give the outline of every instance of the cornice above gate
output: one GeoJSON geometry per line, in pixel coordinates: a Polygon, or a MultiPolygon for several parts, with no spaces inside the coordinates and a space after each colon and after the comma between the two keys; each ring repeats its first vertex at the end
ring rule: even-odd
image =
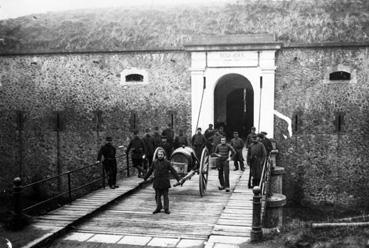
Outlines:
{"type": "Polygon", "coordinates": [[[201,36],[193,37],[191,41],[185,44],[184,45],[186,51],[194,52],[199,51],[235,51],[270,50],[277,50],[281,48],[282,44],[281,42],[276,42],[274,35],[270,34],[233,34],[231,35],[217,35],[201,36]]]}

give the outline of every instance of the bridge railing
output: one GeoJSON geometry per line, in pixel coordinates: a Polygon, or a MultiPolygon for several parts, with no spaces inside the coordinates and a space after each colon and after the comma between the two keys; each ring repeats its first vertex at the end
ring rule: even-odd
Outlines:
{"type": "Polygon", "coordinates": [[[271,196],[271,179],[272,163],[271,152],[265,160],[263,164],[263,167],[259,185],[253,188],[253,217],[251,235],[251,240],[252,242],[256,241],[260,241],[262,238],[262,221],[265,216],[266,208],[266,198],[271,196]]]}
{"type": "MultiPolygon", "coordinates": [[[[22,186],[22,181],[20,177],[16,177],[13,181],[13,210],[16,216],[24,215],[22,213],[28,213],[42,206],[62,198],[62,203],[58,202],[58,205],[72,202],[72,201],[78,197],[73,197],[76,192],[85,189],[88,193],[88,186],[93,187],[93,185],[98,188],[105,188],[106,184],[106,176],[103,164],[101,162],[97,162],[75,169],[67,171],[58,175],[50,177],[31,183],[22,186]],[[34,201],[26,206],[24,206],[22,198],[23,198],[26,192],[39,188],[56,184],[55,181],[63,182],[64,186],[62,190],[57,190],[57,193],[36,202],[34,201]],[[79,173],[84,173],[83,175],[90,173],[92,178],[84,178],[84,180],[75,176],[79,173]],[[88,181],[85,183],[82,181],[88,181]]],[[[127,177],[131,176],[128,158],[126,154],[121,155],[116,157],[117,161],[126,159],[126,166],[123,166],[123,173],[126,172],[127,177]]]]}

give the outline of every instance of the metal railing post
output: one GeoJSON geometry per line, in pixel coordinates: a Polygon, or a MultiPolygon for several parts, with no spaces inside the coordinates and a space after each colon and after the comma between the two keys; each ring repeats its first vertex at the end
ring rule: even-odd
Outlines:
{"type": "Polygon", "coordinates": [[[68,179],[68,188],[69,202],[70,203],[72,202],[72,198],[71,185],[71,178],[70,173],[69,171],[67,175],[68,179]]]}
{"type": "Polygon", "coordinates": [[[130,175],[129,164],[129,153],[126,153],[126,157],[127,169],[127,177],[131,176],[130,175]]]}
{"type": "Polygon", "coordinates": [[[100,162],[102,170],[102,186],[105,190],[105,172],[103,163],[100,162]]]}
{"type": "Polygon", "coordinates": [[[14,212],[17,217],[21,216],[22,212],[22,208],[21,199],[22,189],[21,182],[22,182],[20,177],[16,177],[13,181],[14,186],[13,187],[13,208],[14,212]]]}
{"type": "Polygon", "coordinates": [[[254,193],[253,200],[253,218],[252,223],[251,238],[251,242],[256,242],[261,240],[262,238],[261,219],[261,200],[262,196],[261,195],[261,191],[260,187],[256,186],[253,189],[253,195],[254,193]]]}
{"type": "Polygon", "coordinates": [[[22,205],[21,196],[23,188],[21,185],[22,181],[20,177],[16,177],[13,181],[14,186],[13,187],[13,212],[11,217],[8,223],[7,224],[10,229],[15,230],[19,230],[29,223],[29,221],[27,217],[23,214],[22,209],[22,205]]]}

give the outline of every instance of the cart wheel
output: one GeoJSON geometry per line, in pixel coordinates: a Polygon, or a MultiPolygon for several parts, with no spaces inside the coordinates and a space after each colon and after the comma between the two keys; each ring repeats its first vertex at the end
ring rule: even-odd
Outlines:
{"type": "Polygon", "coordinates": [[[205,195],[208,181],[209,167],[209,153],[207,148],[205,147],[202,151],[202,152],[199,169],[199,187],[200,195],[201,197],[205,195]]]}

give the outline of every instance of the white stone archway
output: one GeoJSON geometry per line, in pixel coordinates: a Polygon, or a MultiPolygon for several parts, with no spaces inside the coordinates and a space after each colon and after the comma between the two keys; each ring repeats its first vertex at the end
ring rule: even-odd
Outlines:
{"type": "Polygon", "coordinates": [[[261,35],[236,35],[201,38],[193,41],[185,46],[187,51],[191,52],[191,85],[192,133],[194,133],[197,126],[206,129],[209,123],[214,123],[214,90],[219,79],[228,74],[238,74],[248,79],[251,84],[254,91],[254,125],[258,131],[266,131],[269,137],[273,137],[274,133],[274,113],[275,63],[275,52],[281,47],[280,43],[275,42],[274,37],[270,35],[263,34],[261,35]],[[204,77],[206,82],[204,90],[204,77]],[[262,77],[262,88],[260,82],[262,77]]]}

